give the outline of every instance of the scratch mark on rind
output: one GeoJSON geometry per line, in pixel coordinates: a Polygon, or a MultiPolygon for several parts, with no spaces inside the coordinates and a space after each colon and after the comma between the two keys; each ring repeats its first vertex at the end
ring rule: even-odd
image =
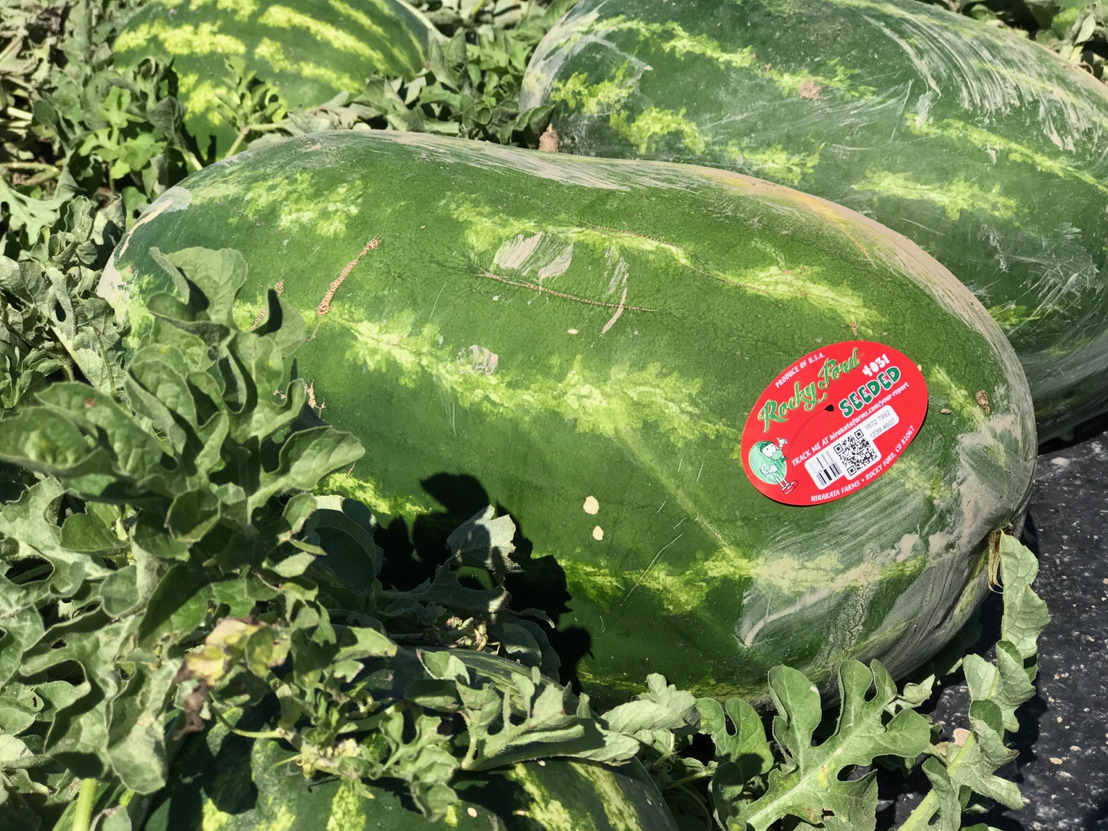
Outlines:
{"type": "Polygon", "coordinates": [[[623,598],[624,605],[628,601],[633,593],[642,583],[650,571],[659,561],[664,551],[675,544],[683,535],[683,533],[678,535],[668,543],[661,548],[641,574],[635,583],[623,598]]]}
{"type": "Polygon", "coordinates": [[[513,286],[523,288],[573,301],[595,306],[613,309],[618,309],[620,313],[624,310],[655,313],[660,310],[651,308],[627,305],[620,303],[611,303],[578,296],[523,281],[516,280],[487,271],[480,271],[482,277],[504,283],[513,286]]]}
{"type": "Polygon", "coordinates": [[[627,284],[624,284],[622,294],[617,309],[613,315],[604,326],[601,331],[602,335],[607,333],[623,313],[628,292],[627,284]]]}
{"type": "Polygon", "coordinates": [[[347,277],[368,252],[379,247],[380,243],[380,237],[375,237],[368,241],[363,249],[351,262],[347,264],[336,279],[331,282],[327,291],[317,307],[317,322],[309,340],[314,340],[323,317],[330,311],[331,303],[336,293],[347,277]]]}
{"type": "Polygon", "coordinates": [[[691,258],[693,256],[693,252],[686,248],[669,241],[650,235],[629,230],[591,223],[585,220],[578,220],[581,224],[589,227],[593,229],[615,235],[620,235],[640,238],[655,242],[665,247],[682,252],[691,258]]]}

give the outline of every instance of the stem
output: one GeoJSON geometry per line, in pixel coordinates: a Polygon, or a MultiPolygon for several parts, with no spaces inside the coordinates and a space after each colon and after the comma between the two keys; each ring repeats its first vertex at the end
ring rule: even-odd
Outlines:
{"type": "Polygon", "coordinates": [[[51,573],[54,568],[54,564],[47,564],[29,570],[18,575],[13,582],[17,585],[21,586],[38,579],[51,573]]]}
{"type": "Polygon", "coordinates": [[[674,780],[673,782],[666,783],[665,787],[668,789],[682,787],[687,784],[709,778],[713,775],[709,772],[705,771],[697,774],[690,775],[681,779],[674,780]]]}
{"type": "Polygon", "coordinates": [[[476,18],[479,13],[486,4],[488,0],[479,0],[471,11],[466,21],[468,23],[472,23],[476,18]]]}
{"type": "Polygon", "coordinates": [[[87,831],[90,827],[97,789],[99,783],[96,779],[86,778],[81,781],[72,827],[72,831],[87,831]]]}
{"type": "Polygon", "coordinates": [[[295,734],[283,728],[267,731],[250,731],[239,729],[230,723],[216,707],[210,706],[211,711],[216,718],[234,734],[247,738],[258,739],[268,739],[287,740],[296,744],[293,740],[295,734]]]}
{"type": "Polygon", "coordinates": [[[187,162],[193,167],[194,171],[198,171],[202,169],[204,165],[196,156],[192,151],[182,147],[181,150],[187,162]]]}
{"type": "Polygon", "coordinates": [[[8,170],[26,170],[49,171],[57,172],[57,167],[52,164],[37,162],[9,162],[5,163],[0,163],[0,168],[8,170]]]}
{"type": "Polygon", "coordinates": [[[232,144],[224,155],[225,158],[234,155],[234,154],[250,132],[252,128],[248,125],[240,129],[238,134],[232,144]]]}
{"type": "Polygon", "coordinates": [[[927,793],[905,821],[897,831],[922,831],[929,827],[930,821],[938,809],[938,797],[933,790],[927,792],[927,793]]]}
{"type": "MultiPolygon", "coordinates": [[[[940,810],[939,798],[933,786],[896,831],[924,831],[933,827],[931,821],[940,810]]],[[[973,734],[967,737],[966,744],[958,748],[948,748],[948,753],[938,753],[933,746],[927,753],[944,763],[947,771],[956,770],[959,766],[959,759],[963,757],[966,748],[972,745],[976,740],[973,734]]],[[[957,792],[959,785],[954,785],[957,792]]]]}

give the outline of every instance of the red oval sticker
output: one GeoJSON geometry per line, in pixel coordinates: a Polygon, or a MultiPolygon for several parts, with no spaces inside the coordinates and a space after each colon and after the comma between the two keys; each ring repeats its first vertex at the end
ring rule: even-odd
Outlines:
{"type": "Polygon", "coordinates": [[[817,349],[789,366],[767,387],[749,414],[742,436],[742,458],[747,477],[760,492],[779,503],[804,506],[841,499],[872,483],[892,466],[918,433],[926,415],[928,399],[925,380],[918,367],[902,353],[883,344],[866,341],[846,341],[817,349]]]}

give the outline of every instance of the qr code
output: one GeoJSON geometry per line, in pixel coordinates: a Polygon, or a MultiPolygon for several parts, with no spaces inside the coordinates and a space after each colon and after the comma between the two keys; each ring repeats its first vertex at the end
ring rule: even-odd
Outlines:
{"type": "Polygon", "coordinates": [[[848,478],[852,478],[879,459],[879,454],[875,445],[859,429],[846,435],[832,446],[835,453],[845,470],[848,478]]]}

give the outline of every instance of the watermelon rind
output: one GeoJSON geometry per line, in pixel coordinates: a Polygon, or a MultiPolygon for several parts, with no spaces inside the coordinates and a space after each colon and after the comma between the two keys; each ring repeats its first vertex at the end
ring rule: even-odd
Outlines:
{"type": "Polygon", "coordinates": [[[602,708],[629,698],[652,671],[699,695],[742,695],[765,705],[767,669],[788,663],[832,690],[834,670],[845,658],[881,659],[895,675],[919,665],[965,623],[985,594],[989,534],[1019,524],[1031,482],[1036,448],[1033,408],[1020,363],[994,320],[962,284],[906,238],[826,200],[724,170],[555,155],[422,134],[334,132],[310,135],[251,150],[198,172],[164,194],[142,215],[117,247],[99,290],[141,331],[145,298],[172,285],[156,254],[198,246],[237,248],[250,269],[237,312],[244,327],[259,321],[270,288],[303,314],[310,336],[295,358],[321,417],[362,439],[368,453],[351,471],[323,483],[364,501],[379,516],[384,548],[427,568],[443,556],[445,534],[490,504],[514,517],[519,571],[507,577],[515,608],[540,607],[557,622],[556,642],[567,674],[602,708]],[[881,477],[843,499],[807,507],[779,504],[758,492],[743,471],[740,433],[754,403],[779,373],[823,343],[879,341],[913,359],[927,383],[926,417],[912,442],[881,477]]]}

